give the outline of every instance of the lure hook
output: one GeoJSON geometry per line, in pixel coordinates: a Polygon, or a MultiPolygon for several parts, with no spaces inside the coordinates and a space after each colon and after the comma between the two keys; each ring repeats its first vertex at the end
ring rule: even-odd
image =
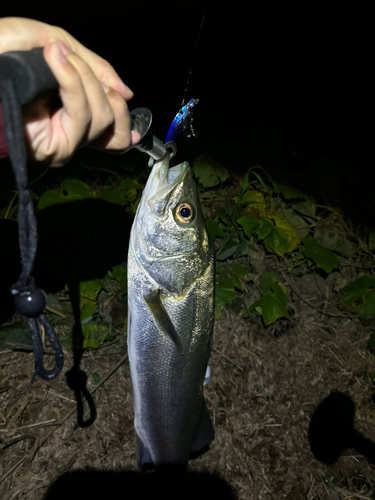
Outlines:
{"type": "Polygon", "coordinates": [[[181,133],[185,131],[188,126],[190,126],[191,135],[195,136],[192,124],[194,108],[199,101],[199,99],[190,99],[186,105],[182,107],[175,117],[168,131],[165,142],[167,143],[176,139],[181,133]]]}

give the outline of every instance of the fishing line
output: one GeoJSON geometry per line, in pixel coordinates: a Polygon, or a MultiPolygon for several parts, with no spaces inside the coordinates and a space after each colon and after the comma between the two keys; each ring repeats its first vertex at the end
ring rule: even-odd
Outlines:
{"type": "Polygon", "coordinates": [[[190,99],[188,103],[184,105],[186,95],[193,69],[196,54],[202,29],[209,0],[207,0],[204,7],[200,24],[193,52],[190,66],[184,91],[180,110],[178,112],[168,130],[165,141],[166,144],[173,142],[181,133],[185,131],[188,126],[190,126],[190,135],[186,134],[189,138],[191,135],[196,136],[194,132],[192,124],[194,107],[199,101],[199,99],[190,99]]]}
{"type": "Polygon", "coordinates": [[[205,15],[209,1],[207,0],[204,8],[198,33],[195,46],[192,57],[190,68],[187,79],[185,87],[182,101],[181,105],[181,109],[184,106],[186,94],[193,68],[195,57],[197,50],[204,20],[205,19],[205,15]]]}

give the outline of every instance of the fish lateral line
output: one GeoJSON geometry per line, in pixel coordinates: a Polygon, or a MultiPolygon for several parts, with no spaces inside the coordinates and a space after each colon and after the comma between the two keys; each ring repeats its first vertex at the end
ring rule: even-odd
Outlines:
{"type": "Polygon", "coordinates": [[[173,324],[161,300],[160,294],[160,290],[152,290],[143,295],[146,304],[148,309],[152,316],[159,331],[170,340],[174,343],[178,350],[182,357],[183,355],[183,350],[182,346],[181,341],[173,324]]]}

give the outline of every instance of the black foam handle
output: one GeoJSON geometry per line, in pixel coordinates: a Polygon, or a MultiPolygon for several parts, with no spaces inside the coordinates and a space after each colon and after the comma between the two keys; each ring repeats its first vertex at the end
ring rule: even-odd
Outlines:
{"type": "Polygon", "coordinates": [[[39,47],[28,51],[12,51],[4,53],[0,55],[0,78],[12,78],[15,84],[17,94],[21,105],[29,103],[41,93],[49,92],[56,95],[58,92],[59,87],[56,79],[44,58],[43,53],[43,47],[39,47]]]}
{"type": "MultiPolygon", "coordinates": [[[[59,87],[58,83],[56,79],[44,58],[42,47],[26,51],[10,51],[0,55],[0,78],[12,78],[15,84],[16,91],[21,105],[27,104],[42,94],[58,95],[59,87]]],[[[145,137],[151,125],[152,119],[152,114],[150,110],[146,108],[138,108],[131,112],[130,111],[131,129],[139,132],[141,136],[140,144],[145,137]]]]}

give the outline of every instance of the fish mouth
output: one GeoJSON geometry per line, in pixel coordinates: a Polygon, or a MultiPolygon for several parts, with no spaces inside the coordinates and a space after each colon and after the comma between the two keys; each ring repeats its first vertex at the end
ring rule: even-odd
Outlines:
{"type": "Polygon", "coordinates": [[[170,196],[175,187],[184,182],[184,180],[188,172],[190,167],[188,162],[185,162],[173,167],[169,168],[169,160],[165,162],[162,162],[158,171],[156,174],[154,181],[156,185],[155,190],[148,201],[148,205],[153,213],[160,214],[164,211],[170,196]]]}
{"type": "Polygon", "coordinates": [[[159,182],[161,186],[169,184],[176,180],[176,181],[182,179],[186,175],[186,171],[188,166],[187,161],[176,166],[172,167],[167,166],[167,168],[161,168],[159,172],[159,182]]]}
{"type": "Polygon", "coordinates": [[[158,194],[166,188],[172,189],[178,184],[183,181],[187,173],[189,166],[187,162],[182,163],[176,166],[169,168],[169,161],[167,164],[163,162],[160,168],[158,175],[158,181],[156,189],[154,196],[158,194]]]}

